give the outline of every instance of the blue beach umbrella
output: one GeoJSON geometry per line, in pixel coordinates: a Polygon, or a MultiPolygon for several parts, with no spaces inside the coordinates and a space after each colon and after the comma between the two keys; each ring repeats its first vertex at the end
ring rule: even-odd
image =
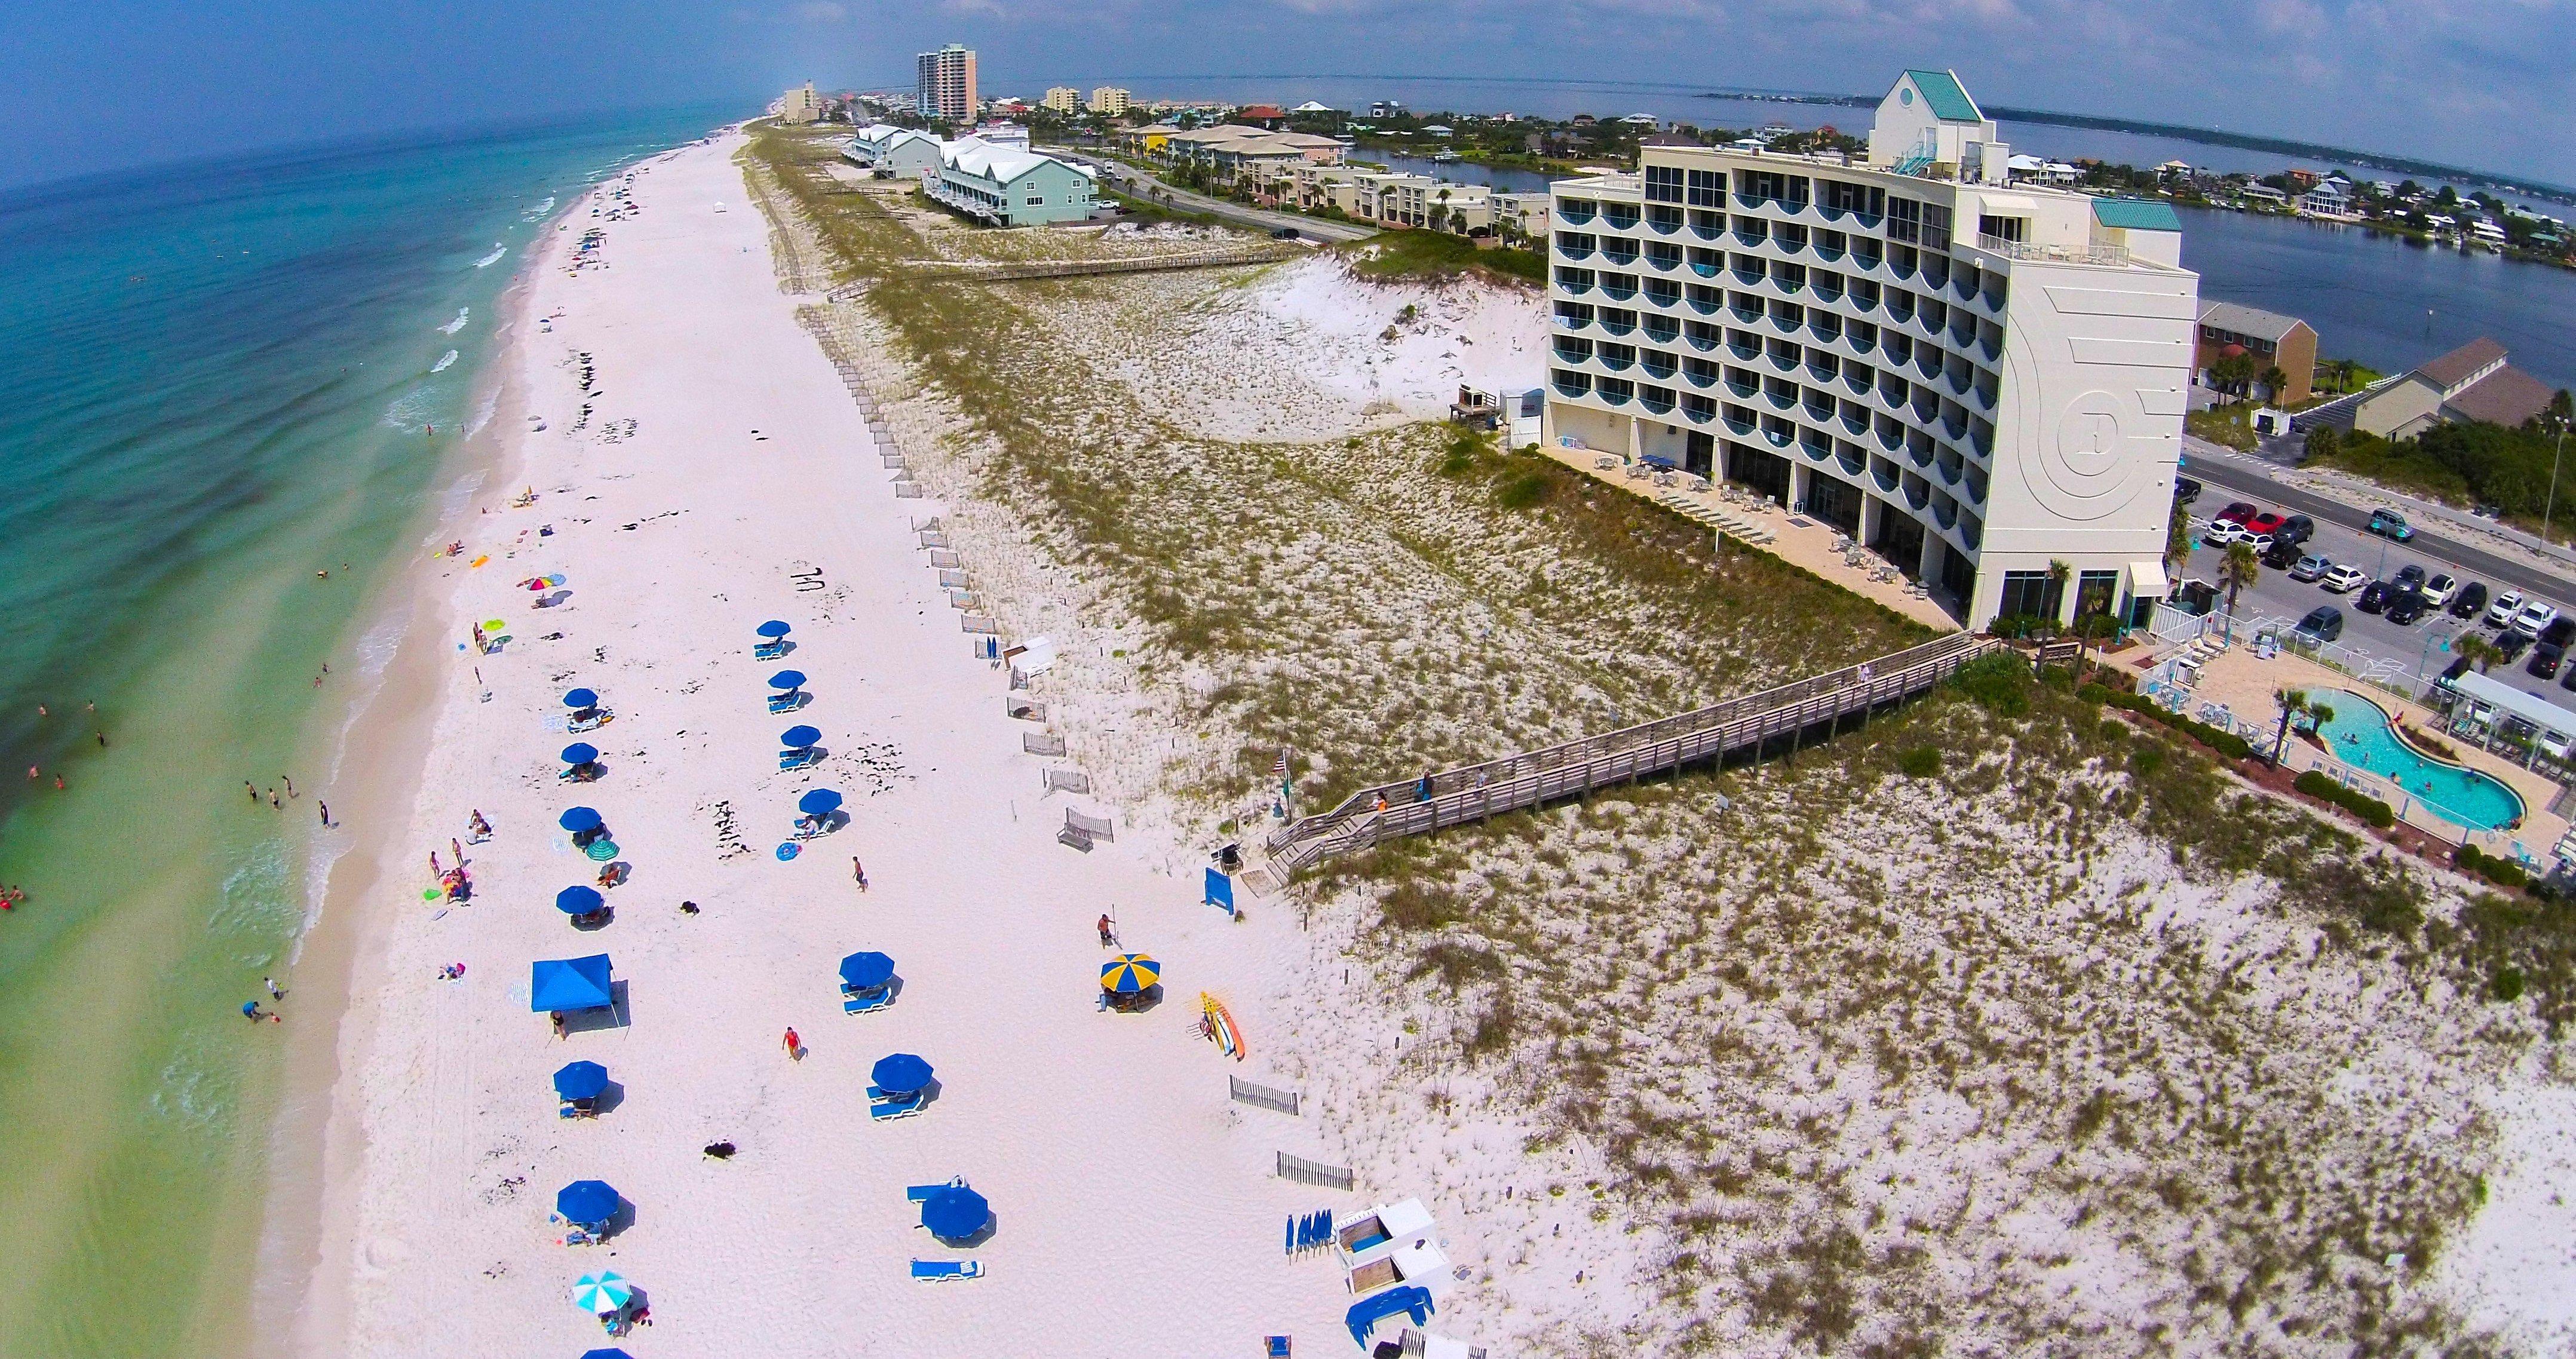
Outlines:
{"type": "Polygon", "coordinates": [[[756,629],[757,634],[763,637],[773,639],[782,638],[790,633],[791,628],[788,623],[778,620],[770,620],[760,624],[756,629]]]}
{"type": "Polygon", "coordinates": [[[790,669],[777,672],[769,678],[768,683],[774,689],[784,692],[794,692],[805,682],[806,677],[802,672],[790,669]]]}
{"type": "Polygon", "coordinates": [[[595,1275],[585,1274],[574,1284],[573,1299],[576,1304],[595,1315],[605,1315],[621,1311],[632,1301],[634,1289],[624,1278],[613,1271],[602,1271],[595,1275]]]}
{"type": "Polygon", "coordinates": [[[605,822],[596,810],[586,806],[577,806],[564,811],[559,818],[559,825],[568,832],[580,834],[599,829],[605,822]]]}
{"type": "Polygon", "coordinates": [[[792,749],[800,750],[809,748],[818,743],[822,735],[817,727],[809,725],[799,725],[790,728],[781,734],[779,739],[782,746],[792,749]]]}
{"type": "Polygon", "coordinates": [[[586,1225],[605,1223],[615,1216],[619,1203],[617,1191],[605,1182],[597,1180],[583,1180],[570,1183],[558,1192],[555,1212],[567,1222],[586,1225]]]}
{"type": "Polygon", "coordinates": [[[960,1185],[945,1185],[935,1190],[922,1201],[922,1225],[941,1240],[960,1240],[974,1236],[990,1223],[992,1216],[988,1201],[977,1192],[960,1185]]]}
{"type": "Polygon", "coordinates": [[[597,706],[598,697],[593,690],[586,688],[577,688],[564,693],[563,700],[565,706],[577,710],[584,710],[597,706]]]}
{"type": "Polygon", "coordinates": [[[813,817],[823,817],[842,805],[842,795],[836,791],[828,789],[815,789],[807,792],[800,798],[798,805],[800,812],[813,817]]]}
{"type": "Polygon", "coordinates": [[[633,1359],[623,1348],[603,1348],[586,1351],[579,1359],[633,1359]]]}
{"type": "Polygon", "coordinates": [[[923,1059],[910,1053],[895,1053],[879,1060],[872,1068],[871,1079],[883,1091],[893,1094],[905,1094],[925,1089],[932,1079],[932,1067],[923,1059]]]}
{"type": "Polygon", "coordinates": [[[589,886],[575,885],[559,891],[556,901],[559,910],[568,915],[577,916],[592,914],[604,908],[604,898],[600,892],[589,886]]]}
{"type": "Polygon", "coordinates": [[[594,1099],[604,1092],[608,1082],[608,1070],[598,1063],[587,1061],[575,1061],[558,1070],[553,1077],[553,1084],[560,1098],[567,1100],[594,1099]]]}
{"type": "Polygon", "coordinates": [[[588,743],[577,742],[569,745],[560,752],[560,758],[568,764],[579,766],[595,762],[599,757],[599,752],[596,747],[588,743]]]}
{"type": "MultiPolygon", "coordinates": [[[[889,956],[879,952],[859,952],[848,956],[841,961],[839,972],[844,982],[853,988],[865,990],[883,986],[893,977],[895,963],[889,956]]],[[[881,1089],[885,1084],[880,1080],[881,1089]]]]}

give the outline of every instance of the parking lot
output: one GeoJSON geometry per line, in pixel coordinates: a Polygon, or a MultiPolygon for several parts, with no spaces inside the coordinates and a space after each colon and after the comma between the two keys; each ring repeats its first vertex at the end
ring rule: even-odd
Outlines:
{"type": "MultiPolygon", "coordinates": [[[[2455,659],[2448,643],[2473,628],[2493,641],[2498,630],[2484,625],[2483,614],[2471,621],[2436,612],[2411,625],[2399,625],[2355,607],[2362,592],[2330,593],[2316,584],[2292,580],[2286,571],[2268,567],[2240,595],[2236,613],[2240,636],[2276,623],[2285,633],[2319,604],[2341,609],[2345,627],[2336,642],[2351,654],[2338,659],[2370,678],[2397,684],[2428,682],[2455,659]]],[[[2465,583],[2481,577],[2405,544],[2331,523],[2320,523],[2303,550],[2358,569],[2374,581],[2391,580],[2405,565],[2421,565],[2428,574],[2448,573],[2465,583]]],[[[2208,519],[2241,497],[2268,511],[2277,507],[2212,483],[2193,504],[2195,543],[2194,554],[2175,579],[2218,583],[2222,549],[2198,542],[2208,519]]],[[[2560,687],[2572,669],[2563,667],[2554,679],[2535,678],[2526,671],[2528,651],[2511,663],[2495,665],[2489,676],[2576,711],[2576,690],[2560,687]]],[[[2538,597],[2564,611],[2576,608],[2576,590],[2538,597]]],[[[2487,580],[2491,595],[2503,592],[2487,580]]]]}

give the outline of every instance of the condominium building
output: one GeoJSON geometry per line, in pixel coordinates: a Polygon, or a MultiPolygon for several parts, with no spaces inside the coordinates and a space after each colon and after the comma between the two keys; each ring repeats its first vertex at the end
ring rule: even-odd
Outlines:
{"type": "Polygon", "coordinates": [[[941,168],[925,177],[924,190],[931,198],[992,225],[1005,227],[1041,225],[1087,219],[1097,200],[1096,180],[1090,169],[1023,149],[991,145],[971,136],[942,144],[941,168]]]}
{"type": "Polygon", "coordinates": [[[942,143],[927,132],[877,123],[858,131],[842,149],[843,158],[873,171],[880,178],[919,179],[942,166],[942,143]]]}
{"type": "Polygon", "coordinates": [[[978,109],[975,52],[952,42],[936,51],[917,54],[917,103],[919,116],[930,121],[967,122],[974,118],[978,109]]]}
{"type": "Polygon", "coordinates": [[[1089,94],[1088,109],[1094,113],[1113,117],[1125,115],[1130,105],[1130,92],[1123,88],[1107,86],[1095,87],[1089,94]]]}
{"type": "Polygon", "coordinates": [[[1049,111],[1068,115],[1079,111],[1082,99],[1082,92],[1074,87],[1051,87],[1046,90],[1042,100],[1042,107],[1049,111]]]}
{"type": "Polygon", "coordinates": [[[791,89],[783,96],[780,115],[782,122],[789,124],[807,124],[817,121],[822,116],[822,103],[811,81],[799,88],[791,89]]]}
{"type": "Polygon", "coordinates": [[[1547,441],[1670,466],[1748,487],[1883,554],[1971,627],[2008,615],[2139,617],[2167,592],[2161,566],[2198,318],[2198,277],[2180,266],[2180,222],[2168,205],[2005,184],[2009,151],[1951,71],[1906,71],[1880,104],[1865,161],[1734,148],[1643,147],[1638,170],[1553,185],[1547,441]]]}

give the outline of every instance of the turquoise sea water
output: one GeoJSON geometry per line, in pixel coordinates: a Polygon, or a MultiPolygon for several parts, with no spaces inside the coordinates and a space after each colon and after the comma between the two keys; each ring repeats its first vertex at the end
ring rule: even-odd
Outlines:
{"type": "Polygon", "coordinates": [[[730,111],[689,111],[197,165],[45,186],[0,196],[0,672],[0,880],[29,894],[0,924],[0,1216],[10,1231],[0,1274],[0,1355],[194,1355],[240,1353],[279,1031],[238,1014],[272,974],[288,984],[287,1023],[298,1021],[290,962],[326,839],[316,839],[333,720],[391,643],[361,634],[381,583],[412,555],[455,468],[444,453],[489,413],[496,305],[549,212],[619,165],[702,134],[730,111]],[[243,782],[281,790],[282,811],[248,797],[243,782]]]}

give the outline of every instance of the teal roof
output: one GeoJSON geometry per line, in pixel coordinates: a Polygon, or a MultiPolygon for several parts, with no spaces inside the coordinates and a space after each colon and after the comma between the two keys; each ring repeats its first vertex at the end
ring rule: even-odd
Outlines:
{"type": "Polygon", "coordinates": [[[2182,228],[2178,215],[2169,203],[2150,199],[2097,198],[2092,202],[2096,222],[2107,228],[2180,232],[2182,228]]]}
{"type": "Polygon", "coordinates": [[[1912,79],[1934,116],[1942,121],[1983,122],[1983,115],[1955,76],[1947,71],[1909,70],[1904,73],[1912,79]]]}

